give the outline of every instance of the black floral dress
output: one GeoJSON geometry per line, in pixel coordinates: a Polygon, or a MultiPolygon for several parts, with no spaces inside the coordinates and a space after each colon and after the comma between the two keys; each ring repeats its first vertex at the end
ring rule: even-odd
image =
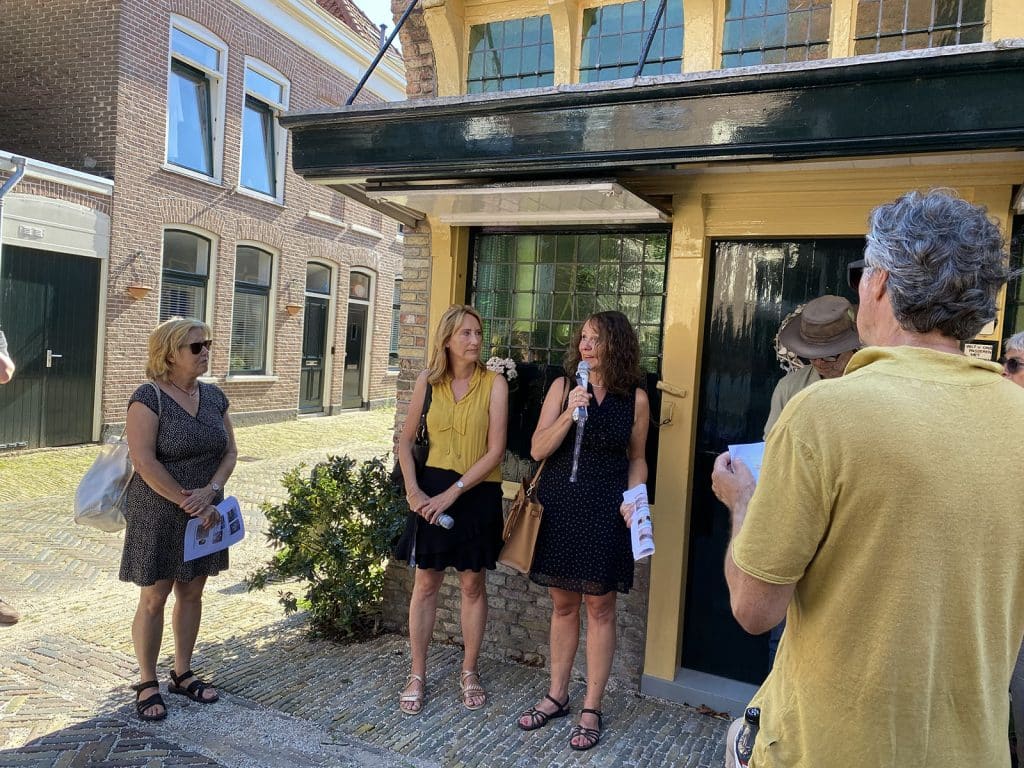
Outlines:
{"type": "Polygon", "coordinates": [[[569,482],[578,425],[574,423],[561,444],[548,459],[539,482],[538,497],[544,508],[530,578],[538,584],[579,593],[602,595],[614,590],[627,594],[632,586],[634,567],[629,532],[619,511],[628,482],[628,449],[635,415],[635,392],[628,396],[608,394],[600,404],[592,397],[584,429],[576,483],[569,482]]]}
{"type": "MultiPolygon", "coordinates": [[[[125,504],[126,530],[119,578],[145,587],[166,579],[187,582],[199,576],[212,575],[228,567],[227,549],[187,562],[183,562],[185,527],[190,517],[179,507],[156,492],[136,473],[129,483],[125,504]]],[[[155,413],[161,411],[156,442],[156,457],[174,479],[187,489],[203,488],[213,477],[227,448],[228,438],[223,419],[230,403],[224,393],[215,385],[199,382],[199,407],[195,417],[188,413],[172,398],[161,392],[159,410],[156,390],[148,383],[141,386],[133,393],[129,403],[140,402],[155,413]]],[[[213,500],[214,505],[224,499],[222,491],[213,500]]]]}

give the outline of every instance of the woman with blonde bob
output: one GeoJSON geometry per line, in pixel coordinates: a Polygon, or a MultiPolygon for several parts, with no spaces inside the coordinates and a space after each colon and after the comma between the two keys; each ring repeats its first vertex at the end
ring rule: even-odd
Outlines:
{"type": "Polygon", "coordinates": [[[217,701],[218,693],[191,671],[191,661],[201,618],[203,588],[208,577],[228,567],[227,549],[185,563],[184,558],[184,535],[189,518],[199,518],[203,530],[220,521],[216,504],[224,499],[223,489],[236,464],[237,452],[228,410],[229,400],[217,386],[197,380],[209,368],[210,328],[199,320],[176,317],[160,323],[150,335],[146,374],[152,381],[137,388],[129,400],[126,430],[129,449],[135,471],[126,492],[125,513],[127,524],[119,578],[141,586],[139,602],[132,626],[132,637],[142,682],[134,686],[137,715],[143,720],[162,720],[168,712],[159,690],[156,671],[164,624],[164,605],[172,590],[176,597],[172,616],[175,650],[168,691],[205,705],[217,701]],[[156,688],[156,693],[144,698],[144,692],[156,688]]]}
{"type": "Polygon", "coordinates": [[[508,392],[507,381],[481,364],[482,322],[479,313],[471,306],[455,305],[444,312],[435,333],[429,365],[417,378],[397,448],[411,512],[407,527],[398,545],[397,556],[417,566],[409,611],[409,624],[412,667],[398,704],[404,714],[415,715],[421,711],[426,697],[426,659],[435,621],[438,591],[449,566],[459,571],[464,659],[459,681],[462,705],[475,711],[487,702],[476,665],[487,620],[486,570],[494,570],[502,546],[501,463],[506,443],[508,392]],[[426,466],[417,474],[411,448],[429,387],[433,390],[426,417],[430,443],[426,466]],[[437,524],[443,513],[455,520],[450,530],[437,524]]]}

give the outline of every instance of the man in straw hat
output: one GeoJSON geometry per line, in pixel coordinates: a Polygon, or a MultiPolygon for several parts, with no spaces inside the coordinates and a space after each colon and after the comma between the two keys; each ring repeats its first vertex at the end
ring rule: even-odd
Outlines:
{"type": "MultiPolygon", "coordinates": [[[[763,633],[788,616],[775,667],[750,704],[761,709],[750,768],[819,768],[826,765],[1010,768],[1005,729],[1009,715],[1007,691],[1024,630],[1024,471],[1024,442],[1019,435],[1024,412],[1024,390],[1002,377],[1000,365],[964,356],[959,346],[996,317],[998,297],[1009,275],[1004,238],[983,209],[940,190],[923,195],[914,191],[872,212],[861,272],[850,271],[859,295],[857,325],[865,348],[855,354],[842,378],[798,393],[770,432],[757,485],[747,466],[724,453],[716,460],[711,487],[731,511],[732,537],[724,562],[733,615],[748,632],[763,633]]],[[[739,725],[734,724],[726,741],[726,764],[737,763],[739,725]]]]}
{"type": "Polygon", "coordinates": [[[780,380],[773,391],[770,414],[764,428],[765,438],[781,414],[784,407],[793,396],[811,384],[824,379],[838,378],[842,375],[854,352],[861,346],[857,331],[854,310],[849,301],[839,296],[825,295],[810,301],[802,309],[786,320],[779,332],[778,340],[779,346],[807,360],[811,363],[789,373],[780,380]]]}

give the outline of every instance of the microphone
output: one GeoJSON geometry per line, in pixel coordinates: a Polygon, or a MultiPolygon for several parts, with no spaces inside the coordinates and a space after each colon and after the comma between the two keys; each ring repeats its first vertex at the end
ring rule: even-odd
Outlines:
{"type": "MultiPolygon", "coordinates": [[[[582,359],[577,365],[576,378],[578,385],[586,389],[588,385],[590,368],[589,363],[582,359]]],[[[578,406],[574,409],[573,420],[577,422],[586,420],[587,416],[587,408],[578,406]]]]}

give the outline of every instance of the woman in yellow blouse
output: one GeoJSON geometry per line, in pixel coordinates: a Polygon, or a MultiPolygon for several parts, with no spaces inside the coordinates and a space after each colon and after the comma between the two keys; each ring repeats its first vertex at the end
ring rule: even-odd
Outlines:
{"type": "Polygon", "coordinates": [[[396,554],[417,567],[408,616],[413,667],[398,702],[402,712],[413,716],[422,710],[426,692],[426,659],[435,621],[438,593],[446,569],[453,566],[459,573],[461,592],[461,626],[465,653],[460,680],[463,706],[470,710],[480,709],[487,699],[476,667],[487,619],[486,570],[493,570],[502,545],[501,462],[506,443],[508,399],[507,381],[481,364],[482,324],[479,313],[470,306],[454,305],[444,312],[435,335],[428,368],[418,376],[397,448],[411,514],[396,554]],[[426,465],[417,477],[411,448],[429,385],[433,392],[426,416],[430,445],[426,465]],[[444,513],[455,520],[450,530],[438,524],[444,513]]]}

